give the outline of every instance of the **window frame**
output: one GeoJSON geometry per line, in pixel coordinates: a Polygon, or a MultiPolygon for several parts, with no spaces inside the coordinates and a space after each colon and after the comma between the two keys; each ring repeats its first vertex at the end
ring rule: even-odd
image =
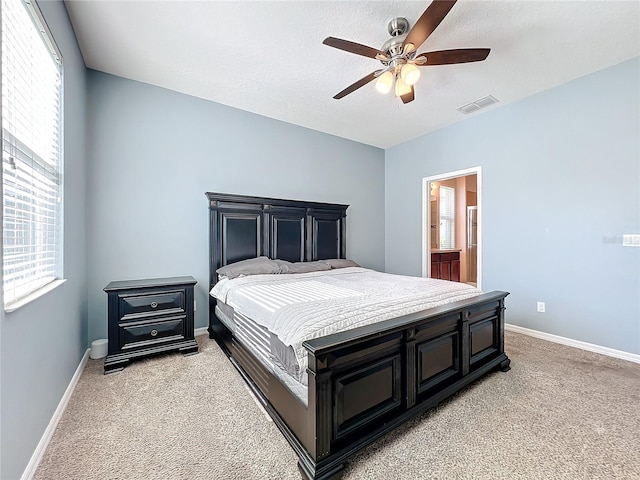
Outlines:
{"type": "MultiPolygon", "coordinates": [[[[53,256],[53,278],[46,283],[42,283],[42,277],[34,277],[25,284],[30,286],[23,294],[14,298],[7,302],[5,291],[6,287],[4,271],[5,265],[5,223],[3,214],[2,237],[2,263],[3,267],[2,284],[2,302],[4,311],[10,313],[27,304],[63,284],[67,280],[63,277],[64,271],[64,102],[64,61],[61,53],[39,7],[34,0],[3,0],[0,4],[0,18],[5,2],[15,1],[24,7],[40,39],[50,55],[57,69],[57,77],[59,83],[55,99],[58,103],[57,120],[57,152],[56,165],[50,167],[57,179],[55,192],[57,199],[45,205],[53,205],[55,226],[53,232],[54,239],[51,243],[54,247],[53,256]]],[[[5,208],[5,182],[3,165],[0,174],[2,181],[2,196],[3,212],[5,208]]],[[[0,115],[0,132],[4,132],[3,115],[0,115]]],[[[7,134],[15,139],[14,144],[21,141],[15,137],[14,133],[7,130],[7,134]]],[[[4,139],[0,139],[3,156],[4,164],[4,139]]],[[[0,110],[4,111],[4,105],[0,94],[0,110]]],[[[0,73],[4,67],[1,54],[0,57],[0,73]]],[[[31,151],[32,146],[24,145],[37,158],[37,153],[31,151]]],[[[38,161],[34,161],[32,172],[36,170],[38,161]]],[[[34,261],[32,265],[38,265],[38,261],[34,261]]]]}
{"type": "Polygon", "coordinates": [[[439,204],[439,248],[444,250],[451,249],[455,249],[455,219],[456,215],[455,208],[455,187],[452,187],[441,185],[439,192],[440,199],[439,204]],[[443,213],[444,209],[449,210],[449,215],[443,213]]]}

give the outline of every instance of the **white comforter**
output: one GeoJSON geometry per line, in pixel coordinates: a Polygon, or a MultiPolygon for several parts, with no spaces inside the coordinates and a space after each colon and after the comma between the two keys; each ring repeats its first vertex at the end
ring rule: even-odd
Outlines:
{"type": "Polygon", "coordinates": [[[302,373],[306,371],[307,355],[302,343],[307,340],[439,306],[479,295],[479,290],[463,283],[382,273],[359,267],[350,267],[334,270],[299,274],[257,275],[219,281],[212,289],[210,294],[274,333],[284,344],[293,348],[302,373]]]}

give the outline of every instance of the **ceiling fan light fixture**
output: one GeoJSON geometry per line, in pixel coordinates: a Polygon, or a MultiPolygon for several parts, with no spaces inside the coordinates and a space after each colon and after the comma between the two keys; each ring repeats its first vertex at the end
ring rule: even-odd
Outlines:
{"type": "Polygon", "coordinates": [[[401,75],[396,79],[395,88],[395,95],[398,97],[411,93],[411,86],[406,84],[403,80],[401,75]]]}
{"type": "Polygon", "coordinates": [[[417,66],[428,65],[448,65],[484,61],[490,52],[490,48],[469,48],[434,51],[418,54],[417,51],[446,17],[458,0],[433,0],[410,29],[406,18],[398,17],[391,20],[388,25],[388,31],[391,36],[379,49],[335,37],[328,37],[321,43],[334,48],[379,61],[383,68],[372,72],[344,89],[332,98],[340,99],[377,79],[375,88],[382,93],[388,93],[395,86],[395,94],[406,104],[415,101],[414,86],[420,78],[420,72],[417,66]]]}
{"type": "Polygon", "coordinates": [[[402,66],[400,75],[402,80],[405,84],[410,86],[415,84],[419,80],[420,76],[420,70],[414,65],[410,63],[406,63],[406,64],[402,66]]]}
{"type": "Polygon", "coordinates": [[[378,77],[375,86],[379,93],[385,94],[389,93],[393,85],[393,76],[391,71],[387,71],[378,77]]]}

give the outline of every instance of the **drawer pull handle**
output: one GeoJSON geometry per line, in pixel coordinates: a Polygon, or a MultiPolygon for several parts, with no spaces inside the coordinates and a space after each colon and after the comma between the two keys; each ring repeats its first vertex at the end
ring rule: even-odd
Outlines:
{"type": "Polygon", "coordinates": [[[153,329],[150,333],[152,337],[154,337],[158,335],[158,331],[154,329],[154,331],[153,329]]]}
{"type": "Polygon", "coordinates": [[[153,309],[157,308],[158,304],[157,302],[151,302],[150,306],[152,307],[150,308],[155,308],[153,309]]]}

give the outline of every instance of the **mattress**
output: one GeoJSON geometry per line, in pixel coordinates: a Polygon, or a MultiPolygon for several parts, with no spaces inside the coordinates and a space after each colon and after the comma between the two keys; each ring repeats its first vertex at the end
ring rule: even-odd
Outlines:
{"type": "MultiPolygon", "coordinates": [[[[234,317],[248,319],[269,334],[269,354],[271,361],[291,375],[299,383],[306,385],[307,352],[301,344],[306,340],[316,338],[432,308],[479,295],[481,291],[469,285],[455,282],[382,273],[359,267],[349,267],[335,270],[297,274],[255,275],[231,279],[222,279],[212,289],[210,294],[234,309],[234,317]]],[[[244,332],[240,335],[255,335],[255,331],[244,332]]]]}
{"type": "Polygon", "coordinates": [[[237,340],[243,344],[268,370],[306,406],[308,401],[307,386],[297,379],[297,364],[295,364],[295,355],[291,347],[284,346],[275,335],[271,334],[266,328],[262,327],[247,317],[234,311],[232,307],[218,300],[215,310],[217,318],[230,330],[237,340]],[[283,361],[287,364],[288,368],[283,365],[283,361]]]}

